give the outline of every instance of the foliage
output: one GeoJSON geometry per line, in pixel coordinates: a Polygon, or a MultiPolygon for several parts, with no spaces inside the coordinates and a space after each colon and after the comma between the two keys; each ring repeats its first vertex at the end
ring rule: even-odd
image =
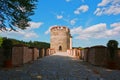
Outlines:
{"type": "Polygon", "coordinates": [[[32,42],[33,41],[25,42],[25,41],[20,41],[21,40],[11,39],[11,38],[6,38],[6,37],[1,38],[3,39],[5,45],[2,44],[1,47],[4,47],[5,48],[5,45],[7,46],[7,44],[10,44],[10,45],[16,45],[16,44],[24,44],[30,47],[37,47],[37,48],[50,48],[50,44],[45,42],[34,41],[32,42]],[[7,39],[8,42],[10,40],[10,42],[13,44],[11,44],[7,42],[6,45],[4,40],[6,40],[7,39]]]}
{"type": "MultiPolygon", "coordinates": [[[[4,57],[5,55],[6,59],[10,59],[11,58],[11,54],[12,46],[18,44],[24,44],[30,47],[44,48],[49,48],[50,46],[50,44],[45,42],[34,41],[34,42],[31,41],[27,42],[14,39],[3,37],[2,40],[3,40],[1,46],[1,47],[5,49],[4,52],[4,57]]],[[[0,37],[0,39],[1,39],[1,38],[0,37]]]]}
{"type": "Polygon", "coordinates": [[[115,56],[115,54],[118,48],[118,42],[115,40],[109,40],[107,44],[108,50],[109,50],[111,59],[113,60],[115,56]]]}
{"type": "Polygon", "coordinates": [[[29,47],[33,47],[42,48],[50,48],[50,44],[45,42],[33,41],[35,42],[30,41],[28,44],[31,46],[29,47]]]}
{"type": "Polygon", "coordinates": [[[3,38],[2,48],[4,49],[4,57],[5,55],[6,59],[10,59],[11,57],[11,52],[13,44],[12,45],[12,40],[11,39],[3,38]]]}
{"type": "Polygon", "coordinates": [[[11,39],[3,38],[2,48],[3,47],[5,49],[11,49],[13,44],[12,45],[12,40],[11,39]]]}
{"type": "Polygon", "coordinates": [[[8,30],[5,28],[9,27],[12,29],[10,30],[15,30],[15,27],[17,27],[21,29],[24,29],[29,26],[28,21],[30,21],[30,18],[29,17],[34,14],[33,10],[35,7],[35,2],[38,0],[0,0],[0,30],[8,30]]]}

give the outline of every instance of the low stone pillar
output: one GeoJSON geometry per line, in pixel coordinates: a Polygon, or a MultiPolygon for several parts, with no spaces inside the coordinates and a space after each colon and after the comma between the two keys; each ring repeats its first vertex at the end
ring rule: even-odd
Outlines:
{"type": "Polygon", "coordinates": [[[55,50],[54,49],[50,49],[50,55],[55,53],[55,50]]]}
{"type": "Polygon", "coordinates": [[[85,47],[87,48],[84,48],[83,53],[84,57],[83,55],[83,60],[87,62],[88,62],[89,56],[89,52],[90,48],[89,47],[85,47]]]}
{"type": "Polygon", "coordinates": [[[12,49],[12,62],[13,66],[18,66],[22,64],[23,64],[23,59],[24,49],[28,48],[27,47],[26,45],[20,44],[16,44],[18,45],[14,45],[14,47],[12,49]]]}
{"type": "Polygon", "coordinates": [[[4,64],[5,57],[4,54],[4,49],[2,48],[0,48],[0,66],[3,66],[4,64]]]}
{"type": "Polygon", "coordinates": [[[40,58],[43,58],[45,53],[45,49],[44,48],[40,48],[42,49],[39,49],[39,54],[40,58]]]}
{"type": "Polygon", "coordinates": [[[35,47],[30,47],[31,50],[32,48],[32,60],[37,60],[39,57],[39,50],[35,47]]]}
{"type": "Polygon", "coordinates": [[[70,49],[70,54],[72,57],[73,50],[74,49],[70,49]]]}
{"type": "Polygon", "coordinates": [[[48,49],[44,48],[44,56],[47,56],[47,50],[48,49]]]}
{"type": "Polygon", "coordinates": [[[50,53],[50,48],[49,48],[47,49],[46,50],[46,56],[48,56],[52,53],[50,53]]]}
{"type": "Polygon", "coordinates": [[[81,49],[81,58],[84,62],[84,49],[81,49]]]}
{"type": "Polygon", "coordinates": [[[118,48],[115,60],[117,68],[118,69],[120,70],[120,48],[118,48]]]}
{"type": "Polygon", "coordinates": [[[70,50],[68,48],[67,53],[68,54],[70,54],[70,50]]]}
{"type": "Polygon", "coordinates": [[[96,46],[94,46],[90,48],[89,55],[89,62],[94,65],[101,66],[105,66],[107,61],[107,48],[104,46],[100,46],[102,45],[98,46],[100,45],[96,46]]]}
{"type": "Polygon", "coordinates": [[[77,55],[76,58],[79,59],[81,58],[81,50],[79,49],[76,50],[77,55]]]}
{"type": "Polygon", "coordinates": [[[25,49],[24,47],[23,58],[23,63],[27,63],[32,61],[33,59],[33,53],[32,49],[31,49],[27,47],[25,49]]]}

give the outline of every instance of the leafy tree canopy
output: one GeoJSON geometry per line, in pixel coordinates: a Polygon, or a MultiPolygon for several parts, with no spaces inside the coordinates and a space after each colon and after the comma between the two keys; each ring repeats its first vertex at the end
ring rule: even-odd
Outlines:
{"type": "Polygon", "coordinates": [[[14,39],[11,38],[1,37],[2,41],[1,47],[6,48],[10,48],[15,45],[18,44],[23,44],[29,46],[27,47],[31,47],[44,48],[50,48],[50,44],[45,42],[33,41],[31,41],[27,42],[14,39]]]}
{"type": "Polygon", "coordinates": [[[107,47],[111,49],[111,48],[116,49],[118,48],[118,42],[115,40],[109,40],[107,44],[107,47]]]}
{"type": "Polygon", "coordinates": [[[45,42],[33,41],[35,42],[29,41],[28,43],[30,47],[34,47],[41,48],[50,48],[50,44],[45,42]]]}
{"type": "Polygon", "coordinates": [[[13,47],[12,46],[13,44],[11,39],[4,38],[2,43],[2,47],[5,49],[9,49],[13,47]]]}
{"type": "Polygon", "coordinates": [[[28,23],[31,19],[28,17],[34,14],[33,8],[34,10],[35,6],[35,2],[38,0],[0,0],[0,30],[7,30],[7,27],[11,28],[11,30],[15,30],[15,27],[17,27],[21,29],[24,29],[30,25],[28,23]]]}
{"type": "Polygon", "coordinates": [[[115,40],[109,40],[107,44],[108,50],[109,50],[111,59],[114,60],[115,55],[116,53],[117,48],[118,50],[118,42],[115,40]]]}

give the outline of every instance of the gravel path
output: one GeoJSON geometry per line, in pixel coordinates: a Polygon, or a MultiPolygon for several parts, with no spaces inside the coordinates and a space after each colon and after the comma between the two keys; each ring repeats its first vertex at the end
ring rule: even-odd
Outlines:
{"type": "Polygon", "coordinates": [[[7,70],[5,69],[1,69],[0,72],[0,80],[120,80],[120,71],[118,70],[112,70],[106,69],[99,67],[93,66],[82,61],[74,58],[66,53],[56,53],[56,54],[49,56],[43,58],[35,61],[31,63],[27,64],[24,65],[20,67],[7,70]]]}

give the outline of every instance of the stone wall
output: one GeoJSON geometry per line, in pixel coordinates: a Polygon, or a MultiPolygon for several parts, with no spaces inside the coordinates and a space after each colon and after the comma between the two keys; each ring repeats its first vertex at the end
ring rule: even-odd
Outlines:
{"type": "Polygon", "coordinates": [[[25,47],[13,47],[12,50],[12,64],[16,66],[19,65],[23,64],[23,48],[25,47]]]}
{"type": "MultiPolygon", "coordinates": [[[[82,52],[82,57],[84,58],[81,58],[85,61],[90,63],[94,65],[101,66],[107,66],[109,61],[110,61],[109,55],[110,57],[108,49],[106,48],[108,47],[102,46],[94,46],[92,47],[89,48],[89,47],[83,49],[82,52]]],[[[115,63],[118,69],[119,68],[120,70],[120,49],[119,47],[117,54],[115,56],[115,63]]]]}
{"type": "Polygon", "coordinates": [[[47,56],[51,55],[55,53],[55,50],[53,49],[47,48],[49,49],[42,48],[40,49],[39,50],[39,57],[42,58],[46,56],[47,56]]]}
{"type": "Polygon", "coordinates": [[[36,48],[30,48],[26,46],[22,45],[17,45],[13,47],[12,50],[12,64],[15,66],[21,65],[25,63],[27,63],[33,60],[37,60],[37,59],[39,56],[39,50],[36,48]]]}
{"type": "Polygon", "coordinates": [[[89,49],[91,48],[87,47],[83,49],[82,52],[82,59],[87,62],[88,62],[89,56],[89,49]]]}
{"type": "Polygon", "coordinates": [[[55,53],[55,50],[53,49],[48,48],[47,50],[46,48],[46,52],[47,56],[51,55],[55,53]]]}
{"type": "Polygon", "coordinates": [[[33,60],[37,60],[39,57],[39,50],[36,48],[31,49],[33,50],[33,60]]]}
{"type": "Polygon", "coordinates": [[[50,48],[46,49],[46,56],[49,56],[50,54],[50,48]]]}
{"type": "Polygon", "coordinates": [[[32,48],[24,47],[23,52],[23,64],[26,63],[27,63],[33,60],[33,54],[34,54],[32,50],[32,48]]]}
{"type": "Polygon", "coordinates": [[[89,58],[88,57],[88,62],[89,62],[94,65],[103,66],[107,65],[106,64],[107,58],[107,48],[104,46],[93,46],[95,47],[91,47],[88,54],[89,58]]]}
{"type": "MultiPolygon", "coordinates": [[[[17,66],[27,63],[31,61],[37,60],[39,58],[43,58],[43,57],[51,55],[55,53],[55,50],[53,49],[48,48],[48,49],[43,48],[39,49],[38,49],[34,47],[27,47],[26,45],[20,44],[16,44],[18,45],[14,45],[14,47],[12,49],[12,57],[11,58],[13,66],[17,66]]],[[[4,51],[5,50],[0,48],[0,66],[1,66],[5,63],[3,63],[5,59],[3,53],[4,51]]]]}
{"type": "Polygon", "coordinates": [[[117,66],[120,70],[120,47],[118,50],[116,60],[117,66]]]}
{"type": "Polygon", "coordinates": [[[73,48],[75,49],[71,49],[67,50],[67,53],[72,56],[76,58],[81,59],[82,57],[81,49],[73,48]]]}
{"type": "Polygon", "coordinates": [[[39,57],[42,58],[44,57],[45,53],[45,49],[44,48],[40,48],[39,51],[39,57]]]}
{"type": "Polygon", "coordinates": [[[3,66],[4,63],[3,63],[5,59],[4,54],[4,49],[0,48],[0,66],[3,66]]]}

